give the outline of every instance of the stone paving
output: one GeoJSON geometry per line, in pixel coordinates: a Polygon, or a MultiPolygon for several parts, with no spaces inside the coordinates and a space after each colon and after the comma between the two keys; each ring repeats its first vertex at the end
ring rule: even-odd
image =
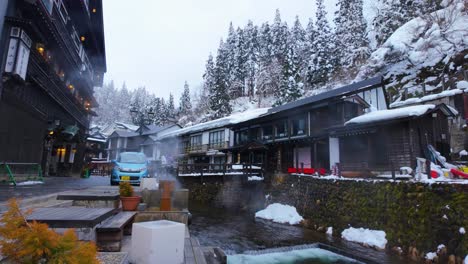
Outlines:
{"type": "Polygon", "coordinates": [[[13,197],[22,198],[30,198],[47,195],[60,192],[71,190],[78,190],[96,186],[103,186],[110,185],[109,178],[108,176],[92,176],[89,178],[63,177],[44,177],[44,183],[42,184],[20,186],[16,186],[0,185],[0,202],[4,202],[13,197]]]}

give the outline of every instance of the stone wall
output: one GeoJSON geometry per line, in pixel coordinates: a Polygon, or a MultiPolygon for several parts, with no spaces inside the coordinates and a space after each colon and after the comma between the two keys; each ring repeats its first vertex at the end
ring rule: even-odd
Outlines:
{"type": "Polygon", "coordinates": [[[295,206],[300,214],[305,218],[304,226],[325,232],[327,227],[333,227],[335,236],[340,236],[341,232],[350,226],[381,230],[385,231],[388,242],[387,247],[392,248],[401,247],[405,254],[410,252],[416,258],[423,259],[425,253],[437,251],[437,245],[444,244],[447,248],[447,253],[462,257],[468,252],[468,235],[459,233],[461,226],[468,230],[468,185],[430,184],[402,182],[380,181],[371,181],[331,180],[285,175],[278,175],[271,178],[271,183],[255,182],[247,182],[234,179],[224,179],[220,177],[206,177],[202,179],[193,177],[184,179],[182,185],[190,190],[190,200],[207,204],[218,207],[256,211],[263,208],[268,204],[277,202],[295,206]]]}
{"type": "Polygon", "coordinates": [[[388,243],[387,248],[401,247],[405,253],[411,251],[413,255],[421,257],[424,252],[435,252],[438,245],[443,244],[447,247],[448,254],[453,254],[457,256],[465,256],[468,251],[468,234],[460,234],[460,227],[468,228],[468,185],[428,184],[417,183],[380,181],[375,182],[370,181],[330,180],[284,175],[274,177],[271,186],[268,191],[269,197],[269,203],[278,202],[293,205],[306,220],[304,224],[310,228],[325,230],[329,225],[333,227],[335,235],[339,236],[342,231],[350,226],[382,230],[386,231],[388,243]]]}
{"type": "Polygon", "coordinates": [[[235,176],[214,177],[208,176],[201,179],[198,177],[181,177],[180,179],[182,187],[189,189],[189,198],[190,202],[194,202],[206,204],[220,208],[236,210],[259,210],[264,208],[265,204],[265,194],[263,182],[254,181],[250,182],[235,176]]]}

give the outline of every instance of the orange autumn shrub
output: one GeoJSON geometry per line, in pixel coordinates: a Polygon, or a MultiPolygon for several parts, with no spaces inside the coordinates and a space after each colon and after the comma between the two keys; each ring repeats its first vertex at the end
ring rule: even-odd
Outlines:
{"type": "Polygon", "coordinates": [[[3,215],[0,221],[0,255],[6,256],[11,263],[32,264],[42,263],[61,264],[96,264],[100,263],[97,257],[97,250],[94,243],[78,241],[77,235],[73,229],[69,229],[62,235],[48,228],[48,225],[36,222],[26,222],[26,216],[30,214],[31,210],[22,212],[15,198],[8,201],[9,207],[8,211],[3,215]]]}

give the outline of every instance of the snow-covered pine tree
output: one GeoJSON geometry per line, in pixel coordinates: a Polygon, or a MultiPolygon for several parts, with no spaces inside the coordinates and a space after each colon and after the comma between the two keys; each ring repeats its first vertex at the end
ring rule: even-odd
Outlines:
{"type": "Polygon", "coordinates": [[[255,92],[255,82],[258,66],[259,47],[258,38],[258,27],[254,26],[252,21],[249,20],[244,30],[244,50],[246,55],[246,59],[244,63],[245,74],[246,74],[245,84],[247,95],[252,99],[255,92]]]}
{"type": "Polygon", "coordinates": [[[210,91],[210,96],[209,100],[210,104],[210,114],[212,119],[214,119],[226,116],[231,113],[230,100],[228,93],[228,87],[227,83],[228,75],[227,75],[229,52],[227,48],[227,42],[226,44],[221,40],[216,59],[214,74],[214,85],[210,91]]]}
{"type": "Polygon", "coordinates": [[[160,110],[159,119],[158,121],[159,125],[163,125],[167,124],[168,120],[168,108],[166,103],[164,99],[165,98],[160,98],[160,110]]]}
{"type": "Polygon", "coordinates": [[[226,59],[225,60],[225,69],[224,71],[226,75],[226,81],[228,88],[229,90],[230,88],[231,82],[234,82],[235,78],[234,67],[235,69],[235,57],[236,49],[237,35],[236,31],[233,26],[233,23],[231,22],[229,27],[228,34],[226,41],[224,45],[226,59]]]}
{"type": "Polygon", "coordinates": [[[292,35],[288,38],[287,48],[287,52],[285,62],[283,68],[283,74],[279,89],[275,95],[276,99],[275,106],[281,105],[287,103],[294,101],[302,97],[303,93],[303,82],[301,81],[300,66],[301,61],[296,41],[292,35]]]}
{"type": "Polygon", "coordinates": [[[234,99],[244,95],[245,91],[245,84],[246,72],[245,65],[246,57],[245,46],[244,31],[240,28],[238,28],[235,35],[236,37],[235,46],[233,51],[234,53],[234,60],[232,64],[230,79],[229,84],[230,84],[229,91],[230,98],[234,99]]]}
{"type": "Polygon", "coordinates": [[[186,115],[190,114],[192,110],[192,106],[191,102],[189,85],[188,85],[187,81],[185,81],[184,88],[184,90],[180,98],[179,109],[179,113],[182,115],[186,115]]]}
{"type": "Polygon", "coordinates": [[[169,94],[169,99],[167,105],[167,118],[172,120],[175,119],[177,113],[176,112],[175,108],[174,97],[172,93],[169,94]]]}
{"type": "Polygon", "coordinates": [[[287,44],[289,32],[288,28],[287,23],[282,21],[279,9],[277,9],[275,15],[274,21],[271,27],[271,36],[272,40],[271,44],[272,54],[280,63],[284,63],[286,57],[287,49],[287,44]]]}
{"type": "Polygon", "coordinates": [[[300,78],[295,81],[299,81],[304,84],[304,77],[306,70],[304,64],[305,59],[304,55],[306,52],[306,33],[304,29],[301,24],[298,16],[296,16],[294,24],[292,28],[291,27],[291,32],[290,36],[288,40],[288,59],[289,61],[292,57],[290,53],[293,53],[294,61],[298,76],[294,78],[300,78]]]}
{"type": "Polygon", "coordinates": [[[340,7],[336,13],[335,19],[336,31],[335,29],[336,38],[336,45],[335,54],[339,59],[339,66],[341,75],[344,76],[354,75],[357,69],[357,66],[361,65],[370,55],[370,49],[366,31],[366,23],[363,14],[363,0],[339,0],[337,4],[340,7]]]}
{"type": "Polygon", "coordinates": [[[272,44],[272,37],[271,28],[268,22],[264,22],[261,26],[258,39],[259,39],[259,59],[260,67],[267,67],[271,62],[273,58],[272,44]]]}
{"type": "Polygon", "coordinates": [[[316,14],[316,24],[315,28],[317,29],[315,37],[312,46],[313,51],[310,56],[308,64],[307,74],[306,78],[307,78],[308,87],[315,88],[327,83],[335,69],[335,64],[334,60],[335,56],[333,53],[335,49],[334,42],[335,37],[331,29],[327,18],[327,14],[324,5],[323,0],[316,0],[317,7],[316,14]]]}

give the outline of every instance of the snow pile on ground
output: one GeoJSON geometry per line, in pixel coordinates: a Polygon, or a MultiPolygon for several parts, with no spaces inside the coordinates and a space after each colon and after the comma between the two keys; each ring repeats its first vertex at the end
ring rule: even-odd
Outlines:
{"type": "Polygon", "coordinates": [[[252,255],[246,254],[228,255],[227,263],[235,264],[248,263],[256,264],[267,263],[271,264],[294,263],[360,263],[354,260],[323,249],[317,248],[308,248],[310,249],[293,250],[282,252],[276,252],[261,254],[254,254],[252,255]]]}
{"type": "Polygon", "coordinates": [[[332,236],[333,232],[333,227],[328,227],[326,233],[327,235],[332,236]]]}
{"type": "Polygon", "coordinates": [[[24,186],[33,185],[42,184],[45,182],[39,181],[25,181],[27,182],[23,182],[17,183],[17,186],[24,186]]]}
{"type": "Polygon", "coordinates": [[[459,233],[463,235],[463,234],[467,233],[466,232],[464,227],[460,227],[459,232],[459,233]]]}
{"type": "Polygon", "coordinates": [[[345,125],[354,124],[359,124],[396,119],[414,116],[420,116],[424,114],[428,111],[435,108],[435,105],[429,104],[425,105],[418,105],[395,109],[374,111],[354,118],[345,123],[345,125]]]}
{"type": "Polygon", "coordinates": [[[351,227],[344,230],[341,235],[343,239],[350,241],[359,243],[380,249],[384,249],[387,243],[386,236],[386,232],[378,230],[373,230],[362,228],[355,228],[351,227]]]}
{"type": "Polygon", "coordinates": [[[410,105],[423,103],[424,102],[436,100],[441,98],[450,97],[459,94],[463,93],[463,91],[459,89],[451,89],[453,90],[448,90],[441,92],[437,94],[426,95],[426,96],[419,98],[412,98],[402,101],[397,101],[389,105],[392,109],[393,108],[410,105]]]}
{"type": "Polygon", "coordinates": [[[275,203],[269,205],[266,209],[256,212],[255,217],[270,220],[274,222],[281,223],[287,223],[291,225],[299,224],[303,219],[298,213],[295,207],[287,205],[279,204],[280,203],[275,203]]]}
{"type": "Polygon", "coordinates": [[[464,156],[468,156],[468,152],[465,150],[463,150],[459,152],[459,156],[461,157],[464,156]]]}
{"type": "Polygon", "coordinates": [[[248,181],[263,181],[264,179],[263,177],[255,176],[249,176],[248,179],[248,181]]]}
{"type": "Polygon", "coordinates": [[[190,133],[212,129],[225,126],[239,123],[253,119],[258,117],[266,113],[269,108],[259,108],[257,109],[253,109],[243,112],[236,113],[229,116],[210,121],[183,128],[178,130],[165,133],[161,133],[159,137],[161,139],[170,137],[174,137],[185,134],[190,133]]]}

